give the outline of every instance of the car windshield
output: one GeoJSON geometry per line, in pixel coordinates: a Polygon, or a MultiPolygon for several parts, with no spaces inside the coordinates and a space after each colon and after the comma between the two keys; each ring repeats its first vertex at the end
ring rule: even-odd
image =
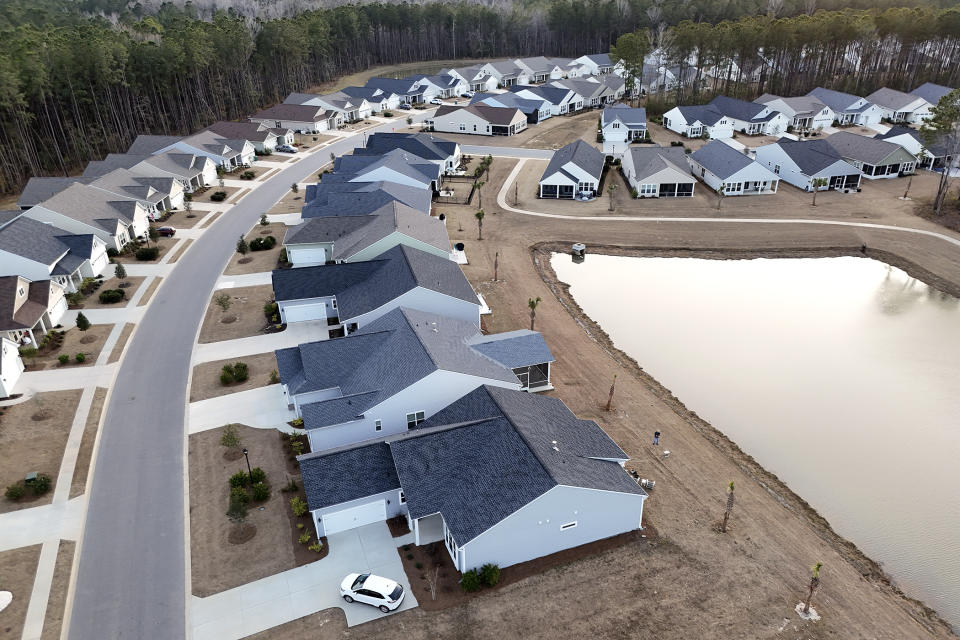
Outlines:
{"type": "Polygon", "coordinates": [[[351,588],[355,590],[361,588],[366,580],[370,574],[360,574],[352,584],[351,588]]]}
{"type": "Polygon", "coordinates": [[[395,601],[399,599],[403,592],[403,586],[397,585],[395,589],[389,594],[389,600],[395,601]]]}

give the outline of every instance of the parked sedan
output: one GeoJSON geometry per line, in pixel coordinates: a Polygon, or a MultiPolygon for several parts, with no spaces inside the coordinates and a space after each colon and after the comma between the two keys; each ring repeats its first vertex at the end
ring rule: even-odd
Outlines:
{"type": "Polygon", "coordinates": [[[441,99],[436,97],[430,100],[430,104],[438,105],[442,105],[443,103],[441,99]]]}
{"type": "Polygon", "coordinates": [[[285,145],[279,145],[276,147],[276,151],[287,153],[296,153],[297,149],[293,146],[284,144],[285,145]]]}
{"type": "Polygon", "coordinates": [[[403,586],[392,580],[371,574],[352,573],[345,577],[340,586],[340,592],[346,603],[359,602],[378,607],[382,612],[387,613],[396,609],[400,606],[404,596],[403,586]]]}
{"type": "Polygon", "coordinates": [[[404,103],[400,104],[399,108],[405,110],[409,110],[411,109],[411,105],[407,103],[404,103]]]}
{"type": "Polygon", "coordinates": [[[161,236],[166,237],[172,237],[176,234],[176,229],[171,227],[161,227],[157,229],[157,233],[161,236]]]}

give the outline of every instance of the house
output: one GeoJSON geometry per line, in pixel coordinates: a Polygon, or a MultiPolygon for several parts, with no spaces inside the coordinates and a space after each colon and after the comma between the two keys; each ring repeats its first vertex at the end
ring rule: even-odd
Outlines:
{"type": "Polygon", "coordinates": [[[436,131],[451,133],[464,133],[490,136],[494,135],[509,136],[523,131],[527,126],[527,118],[519,109],[495,107],[484,105],[476,104],[463,107],[445,105],[438,108],[433,117],[425,122],[436,131]]]}
{"type": "Polygon", "coordinates": [[[118,168],[123,168],[142,176],[159,177],[173,177],[179,182],[185,193],[191,193],[197,189],[214,184],[217,179],[216,164],[209,157],[173,151],[168,151],[157,155],[131,154],[108,154],[103,160],[89,162],[82,177],[95,178],[106,174],[118,168]]]}
{"type": "Polygon", "coordinates": [[[366,87],[378,89],[385,92],[389,92],[398,95],[400,104],[421,104],[431,99],[424,94],[427,84],[421,85],[417,79],[411,78],[397,79],[393,78],[373,77],[366,82],[366,87]]]}
{"type": "MultiPolygon", "coordinates": [[[[317,133],[335,129],[343,122],[338,114],[324,107],[316,105],[285,102],[260,111],[248,119],[252,122],[263,124],[268,127],[283,128],[302,133],[317,133]]],[[[309,96],[313,94],[291,94],[286,100],[297,99],[304,95],[309,96]]]]}
{"type": "Polygon", "coordinates": [[[139,135],[127,150],[129,154],[154,155],[174,151],[208,157],[217,165],[228,171],[252,164],[255,159],[255,150],[252,144],[245,140],[225,138],[211,131],[202,131],[188,137],[149,135],[139,135]]]}
{"type": "Polygon", "coordinates": [[[888,141],[875,138],[869,138],[855,134],[841,131],[825,138],[826,142],[845,160],[860,170],[863,175],[869,179],[893,178],[914,173],[918,158],[899,145],[888,141]]]}
{"type": "Polygon", "coordinates": [[[711,105],[697,105],[695,106],[677,106],[664,113],[662,118],[663,126],[668,129],[686,137],[696,138],[704,136],[715,140],[733,137],[733,121],[711,105]]]}
{"type": "Polygon", "coordinates": [[[610,58],[609,54],[604,53],[598,54],[588,54],[575,59],[574,62],[587,68],[592,75],[599,75],[612,73],[614,69],[614,65],[610,58]]]}
{"type": "Polygon", "coordinates": [[[336,118],[338,126],[346,122],[352,122],[368,118],[372,112],[372,107],[364,98],[355,98],[345,92],[334,92],[329,94],[312,94],[292,93],[285,99],[284,104],[294,104],[302,106],[320,107],[331,113],[337,114],[336,118]]]}
{"type": "Polygon", "coordinates": [[[58,177],[37,176],[29,178],[18,199],[17,204],[21,211],[25,211],[38,204],[50,198],[76,183],[87,184],[92,181],[95,177],[58,177]]]}
{"type": "Polygon", "coordinates": [[[283,243],[287,251],[287,259],[295,268],[325,264],[329,262],[353,262],[371,259],[387,250],[399,245],[408,246],[441,257],[450,257],[450,243],[444,221],[402,204],[397,201],[392,201],[365,215],[346,215],[309,218],[287,230],[283,243]]]}
{"type": "Polygon", "coordinates": [[[38,347],[37,336],[43,335],[58,325],[67,309],[67,303],[63,288],[51,280],[38,280],[34,281],[19,275],[0,277],[0,332],[8,339],[18,345],[38,347]]]}
{"type": "Polygon", "coordinates": [[[560,66],[554,61],[542,56],[514,59],[512,63],[524,71],[529,83],[540,84],[552,80],[563,79],[564,73],[560,66]]]}
{"type": "Polygon", "coordinates": [[[617,99],[615,90],[606,84],[595,80],[586,79],[585,76],[577,79],[565,79],[550,82],[548,86],[563,88],[573,91],[583,97],[583,103],[584,107],[599,107],[605,104],[610,104],[616,101],[617,99]]]}
{"type": "Polygon", "coordinates": [[[913,89],[910,93],[915,96],[923,99],[933,106],[937,105],[942,98],[954,90],[949,87],[928,82],[913,89]]]}
{"type": "Polygon", "coordinates": [[[30,209],[24,214],[29,218],[51,224],[69,233],[79,235],[94,234],[106,243],[107,250],[120,250],[131,240],[147,233],[149,222],[146,209],[136,200],[117,197],[105,191],[80,183],[76,183],[30,209]]]}
{"type": "Polygon", "coordinates": [[[114,196],[136,200],[144,207],[149,218],[153,219],[167,210],[183,207],[183,188],[180,182],[169,176],[152,177],[144,176],[126,169],[118,168],[97,177],[64,178],[56,177],[34,177],[29,180],[18,202],[21,209],[25,210],[50,198],[75,183],[82,184],[104,191],[114,196]]]}
{"type": "Polygon", "coordinates": [[[778,176],[743,153],[720,141],[712,141],[688,156],[688,161],[693,175],[701,179],[711,188],[728,196],[771,194],[776,192],[779,180],[778,176]]]}
{"type": "Polygon", "coordinates": [[[5,336],[0,338],[0,398],[6,398],[13,395],[15,386],[24,370],[24,366],[21,358],[19,354],[19,349],[17,344],[5,336]]]}
{"type": "Polygon", "coordinates": [[[689,165],[684,150],[679,147],[663,147],[652,145],[632,146],[623,154],[621,167],[625,178],[639,198],[664,197],[693,197],[695,180],[690,174],[689,165]]]}
{"type": "Polygon", "coordinates": [[[852,124],[866,126],[880,123],[882,116],[882,110],[876,105],[861,97],[833,90],[818,87],[806,94],[815,98],[835,112],[836,124],[843,125],[852,124]]]}
{"type": "Polygon", "coordinates": [[[369,135],[365,146],[354,150],[353,155],[381,155],[397,149],[401,149],[425,160],[439,165],[444,173],[449,173],[457,170],[461,161],[461,150],[458,143],[441,139],[425,133],[374,133],[369,135]]]}
{"type": "Polygon", "coordinates": [[[313,451],[338,447],[386,435],[401,433],[413,428],[456,399],[485,384],[513,389],[539,390],[549,387],[549,363],[555,359],[540,334],[534,331],[512,336],[506,342],[482,333],[475,323],[401,307],[391,311],[348,336],[308,343],[276,351],[278,370],[285,396],[303,421],[313,451]],[[518,375],[524,375],[528,385],[524,388],[518,375]],[[539,375],[531,379],[531,370],[539,375]]]}
{"type": "Polygon", "coordinates": [[[432,205],[432,194],[430,190],[405,185],[393,182],[323,182],[315,185],[308,185],[305,195],[306,204],[301,211],[301,219],[317,217],[369,214],[390,203],[396,201],[428,215],[432,205]]]}
{"type": "Polygon", "coordinates": [[[263,153],[268,152],[273,152],[278,145],[292,145],[295,140],[293,130],[286,128],[269,126],[261,122],[242,122],[220,121],[211,125],[206,129],[226,138],[243,139],[251,143],[257,152],[263,153]]]}
{"type": "Polygon", "coordinates": [[[272,285],[283,323],[326,320],[335,334],[350,335],[396,308],[403,307],[440,315],[480,326],[480,302],[457,263],[450,259],[399,244],[370,260],[299,268],[273,270],[272,285]]]}
{"type": "Polygon", "coordinates": [[[401,100],[399,95],[392,92],[373,87],[367,87],[352,86],[341,89],[341,93],[356,99],[362,99],[366,101],[374,114],[399,108],[401,100]]]}
{"type": "Polygon", "coordinates": [[[563,78],[569,78],[574,79],[593,74],[592,66],[581,63],[569,58],[559,58],[555,57],[549,59],[560,67],[563,73],[563,78]]]}
{"type": "Polygon", "coordinates": [[[861,175],[858,168],[845,161],[827,141],[821,139],[815,140],[795,141],[783,138],[774,143],[757,147],[755,151],[756,161],[790,184],[806,191],[813,191],[815,179],[824,181],[817,190],[854,190],[859,188],[861,175]]]}
{"type": "Polygon", "coordinates": [[[446,75],[450,75],[459,78],[465,82],[470,90],[476,92],[486,92],[494,90],[498,88],[499,83],[497,78],[484,70],[482,65],[474,65],[476,66],[458,68],[442,69],[439,74],[446,75]]]}
{"type": "Polygon", "coordinates": [[[601,131],[603,138],[603,150],[605,154],[621,156],[627,149],[630,143],[636,140],[643,140],[647,139],[646,112],[644,108],[632,108],[620,102],[609,107],[604,108],[601,115],[601,131]]]}
{"type": "Polygon", "coordinates": [[[946,145],[942,143],[927,144],[920,132],[916,129],[899,125],[894,125],[886,133],[876,136],[876,138],[897,144],[902,147],[919,160],[919,167],[935,168],[944,166],[950,159],[946,145]]]}
{"type": "Polygon", "coordinates": [[[658,61],[657,62],[643,65],[642,74],[642,78],[636,78],[637,89],[641,95],[647,95],[663,93],[675,89],[680,83],[681,70],[679,66],[668,66],[658,61]]]}
{"type": "Polygon", "coordinates": [[[408,77],[409,80],[414,80],[418,83],[418,87],[423,90],[424,99],[428,101],[434,98],[449,98],[459,96],[470,88],[468,83],[460,77],[449,74],[444,74],[431,75],[416,74],[408,77]]]}
{"type": "Polygon", "coordinates": [[[912,124],[920,124],[931,117],[930,109],[933,105],[923,98],[889,88],[883,87],[868,95],[865,99],[879,107],[882,112],[882,118],[895,123],[905,122],[912,124]]]}
{"type": "Polygon", "coordinates": [[[499,61],[495,62],[490,62],[480,65],[480,70],[496,79],[499,87],[508,88],[516,84],[530,84],[530,78],[525,70],[511,61],[499,61]]]}
{"type": "MultiPolygon", "coordinates": [[[[610,104],[623,98],[626,94],[626,84],[624,78],[614,73],[615,74],[607,74],[599,76],[591,76],[585,79],[588,81],[596,82],[604,86],[612,93],[612,97],[606,99],[604,103],[610,104]]],[[[632,91],[636,95],[636,88],[632,91]]]]}
{"type": "Polygon", "coordinates": [[[547,102],[550,106],[551,115],[563,115],[581,110],[584,106],[584,98],[571,89],[565,87],[545,86],[514,85],[508,90],[521,98],[533,100],[542,100],[547,102]]]}
{"type": "Polygon", "coordinates": [[[763,135],[778,136],[785,132],[791,121],[781,113],[772,109],[769,105],[756,103],[718,95],[708,104],[731,121],[734,130],[749,135],[763,135]]]}
{"type": "Polygon", "coordinates": [[[551,117],[552,113],[551,105],[548,101],[538,98],[525,98],[509,92],[495,94],[483,93],[477,93],[471,98],[470,105],[478,104],[503,108],[518,109],[526,116],[528,124],[536,124],[551,117]]]}
{"type": "Polygon", "coordinates": [[[109,263],[105,241],[92,234],[73,234],[49,224],[25,216],[21,216],[0,228],[0,276],[10,276],[19,275],[33,281],[51,279],[69,293],[75,292],[81,285],[84,278],[93,278],[103,273],[109,263]]]}
{"type": "Polygon", "coordinates": [[[463,572],[490,563],[502,568],[641,528],[645,493],[623,467],[629,458],[594,421],[578,419],[559,399],[532,395],[487,385],[465,395],[411,431],[332,451],[307,454],[298,458],[307,500],[319,537],[400,515],[405,516],[417,545],[442,542],[456,570],[463,572]]]}
{"type": "Polygon", "coordinates": [[[836,117],[835,111],[812,96],[782,97],[771,94],[763,94],[754,101],[766,105],[772,109],[781,112],[790,120],[789,125],[796,129],[803,130],[821,130],[832,125],[836,117]]]}
{"type": "Polygon", "coordinates": [[[442,176],[441,167],[402,149],[396,149],[379,156],[369,155],[344,155],[335,159],[332,174],[325,174],[323,180],[328,182],[335,181],[341,177],[350,182],[393,182],[414,187],[438,191],[442,176]]]}
{"type": "Polygon", "coordinates": [[[605,161],[604,155],[581,138],[555,151],[539,182],[539,198],[587,198],[591,199],[596,197],[603,172],[605,161]]]}

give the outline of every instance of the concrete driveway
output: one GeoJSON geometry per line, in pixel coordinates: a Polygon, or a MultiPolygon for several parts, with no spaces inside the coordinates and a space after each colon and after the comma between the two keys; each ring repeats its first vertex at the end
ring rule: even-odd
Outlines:
{"type": "Polygon", "coordinates": [[[240,423],[251,427],[265,429],[276,429],[286,432],[294,430],[287,423],[297,417],[295,411],[289,409],[280,384],[273,384],[267,386],[190,403],[188,421],[190,434],[196,433],[222,426],[229,423],[240,423]]]}
{"type": "Polygon", "coordinates": [[[192,640],[236,640],[322,610],[336,607],[344,611],[349,627],[418,606],[403,569],[397,547],[412,542],[412,533],[400,538],[392,538],[384,521],[329,536],[330,551],[328,556],[316,562],[204,598],[193,597],[191,607],[192,640]],[[368,572],[392,579],[402,584],[407,593],[400,607],[390,614],[385,614],[372,606],[358,603],[349,604],[342,600],[338,588],[343,577],[352,572],[368,572]]]}

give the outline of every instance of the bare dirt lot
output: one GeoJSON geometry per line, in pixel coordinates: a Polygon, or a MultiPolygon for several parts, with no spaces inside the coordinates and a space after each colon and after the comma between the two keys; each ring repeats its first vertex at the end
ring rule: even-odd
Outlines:
{"type": "Polygon", "coordinates": [[[236,425],[243,447],[248,448],[251,466],[264,469],[271,489],[271,497],[263,503],[250,502],[247,523],[256,526],[256,536],[241,544],[230,544],[228,537],[233,526],[225,515],[228,505],[230,476],[238,471],[246,471],[244,457],[224,456],[227,451],[220,443],[223,427],[191,435],[189,439],[190,513],[192,588],[194,595],[205,597],[239,585],[284,571],[317,559],[317,554],[297,545],[295,539],[299,532],[290,513],[289,497],[298,494],[280,492],[290,479],[301,480],[294,460],[292,465],[279,432],[236,425]]]}
{"type": "Polygon", "coordinates": [[[257,251],[250,250],[245,256],[235,252],[224,271],[224,275],[233,275],[268,271],[278,268],[278,260],[282,247],[283,240],[287,230],[287,225],[280,223],[271,223],[265,226],[257,224],[245,237],[248,243],[257,238],[265,238],[272,235],[277,242],[273,249],[257,251]]]}
{"type": "Polygon", "coordinates": [[[274,352],[260,354],[204,363],[194,366],[190,394],[190,402],[194,402],[270,385],[270,374],[277,369],[276,357],[274,352]],[[221,384],[219,378],[222,367],[228,364],[232,364],[239,361],[247,364],[249,369],[249,377],[245,382],[226,385],[221,384]]]}
{"type": "MultiPolygon", "coordinates": [[[[458,142],[463,145],[472,145],[518,147],[542,149],[558,149],[580,138],[599,148],[596,138],[597,123],[601,113],[599,110],[587,110],[572,116],[555,116],[535,125],[531,125],[521,133],[511,136],[487,136],[443,133],[439,132],[433,134],[437,137],[458,142]]],[[[408,127],[403,130],[420,131],[419,127],[408,127]]]]}
{"type": "Polygon", "coordinates": [[[39,370],[57,368],[93,366],[109,335],[114,325],[101,324],[91,325],[85,333],[75,327],[66,329],[59,348],[51,348],[47,350],[43,350],[35,357],[28,357],[23,360],[30,370],[39,370]],[[67,355],[69,359],[67,364],[60,364],[58,359],[60,355],[67,355]],[[79,353],[83,353],[85,358],[83,363],[78,363],[75,356],[79,353]]]}
{"type": "Polygon", "coordinates": [[[273,292],[271,284],[259,286],[230,288],[215,291],[205,315],[198,342],[203,343],[253,336],[262,332],[269,325],[262,309],[265,305],[273,300],[273,292]],[[224,311],[213,301],[220,295],[226,293],[230,298],[229,310],[224,311]]]}
{"type": "Polygon", "coordinates": [[[0,614],[0,640],[17,640],[21,639],[32,587],[42,545],[36,545],[0,552],[0,564],[3,574],[2,590],[10,591],[13,595],[13,602],[0,614]]]}
{"type": "Polygon", "coordinates": [[[27,473],[36,472],[48,476],[51,480],[50,490],[36,497],[28,488],[25,496],[18,501],[0,498],[0,514],[51,503],[69,432],[81,394],[81,389],[40,393],[25,402],[6,407],[0,418],[0,455],[2,459],[0,466],[0,487],[6,487],[22,481],[27,473]]]}

